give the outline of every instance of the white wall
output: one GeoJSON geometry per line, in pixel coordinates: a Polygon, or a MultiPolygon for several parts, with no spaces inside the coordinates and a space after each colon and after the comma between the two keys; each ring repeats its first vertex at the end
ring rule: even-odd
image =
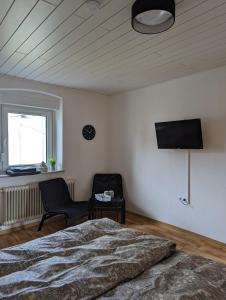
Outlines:
{"type": "MultiPolygon", "coordinates": [[[[226,67],[195,75],[112,97],[112,99],[103,95],[50,85],[9,77],[0,77],[0,88],[19,88],[32,89],[52,93],[63,98],[64,118],[64,159],[65,177],[74,177],[77,181],[77,199],[86,200],[90,193],[92,175],[96,172],[120,172],[124,175],[128,209],[133,211],[210,237],[226,243],[225,229],[226,225],[226,139],[225,135],[226,123],[226,67]],[[202,117],[205,150],[192,151],[191,160],[191,207],[185,207],[178,200],[178,196],[186,196],[186,152],[181,150],[158,150],[155,137],[154,122],[191,118],[202,117]],[[96,125],[97,135],[94,141],[88,142],[83,139],[81,132],[83,126],[88,123],[96,125]]],[[[0,187],[10,185],[42,180],[56,175],[41,175],[19,178],[0,178],[0,187]]]]}
{"type": "Polygon", "coordinates": [[[109,159],[110,155],[110,139],[109,134],[110,126],[109,122],[110,114],[110,101],[109,97],[94,93],[80,90],[54,86],[21,79],[13,77],[4,76],[0,78],[0,89],[4,89],[8,88],[15,89],[28,89],[50,93],[63,98],[63,156],[65,173],[62,174],[30,176],[18,178],[0,178],[0,187],[27,183],[27,182],[44,180],[50,177],[62,176],[75,178],[77,182],[77,187],[76,194],[78,200],[87,200],[90,195],[92,177],[95,172],[106,172],[110,171],[109,159]],[[86,141],[82,136],[82,127],[87,124],[93,124],[96,128],[97,133],[96,138],[92,141],[86,141]]]}
{"type": "Polygon", "coordinates": [[[128,209],[146,216],[187,229],[226,243],[226,127],[226,67],[222,68],[134,91],[115,96],[112,100],[113,125],[112,150],[112,170],[123,174],[125,179],[128,201],[128,209]],[[154,122],[161,121],[179,120],[187,118],[202,118],[205,150],[192,151],[191,156],[191,207],[183,206],[178,200],[179,196],[187,196],[186,161],[186,150],[157,150],[154,122]]]}

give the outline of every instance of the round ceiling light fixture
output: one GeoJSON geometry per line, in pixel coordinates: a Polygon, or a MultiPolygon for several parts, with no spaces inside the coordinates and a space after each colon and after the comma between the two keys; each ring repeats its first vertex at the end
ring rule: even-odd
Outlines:
{"type": "Polygon", "coordinates": [[[132,7],[132,26],[134,30],[140,33],[147,34],[155,34],[160,33],[167,30],[172,27],[175,21],[175,0],[136,0],[132,7]]]}

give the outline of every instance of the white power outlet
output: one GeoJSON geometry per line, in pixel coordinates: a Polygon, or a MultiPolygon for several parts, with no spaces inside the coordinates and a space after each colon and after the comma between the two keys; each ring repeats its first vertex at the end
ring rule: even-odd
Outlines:
{"type": "Polygon", "coordinates": [[[181,197],[179,197],[179,201],[184,205],[190,205],[190,203],[188,199],[181,197]]]}

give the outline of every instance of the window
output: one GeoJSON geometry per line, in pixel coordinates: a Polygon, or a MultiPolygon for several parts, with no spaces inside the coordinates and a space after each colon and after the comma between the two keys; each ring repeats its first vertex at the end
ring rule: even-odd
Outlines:
{"type": "Polygon", "coordinates": [[[46,161],[47,150],[46,143],[47,138],[46,121],[46,116],[41,116],[24,114],[14,113],[8,113],[8,161],[9,165],[31,164],[36,163],[43,161],[46,161]]]}
{"type": "Polygon", "coordinates": [[[42,161],[47,162],[48,158],[54,156],[54,133],[53,135],[54,128],[53,124],[54,118],[54,111],[46,110],[45,109],[29,108],[20,106],[2,105],[2,116],[1,120],[2,124],[2,169],[5,169],[9,166],[16,165],[39,165],[42,161]]]}

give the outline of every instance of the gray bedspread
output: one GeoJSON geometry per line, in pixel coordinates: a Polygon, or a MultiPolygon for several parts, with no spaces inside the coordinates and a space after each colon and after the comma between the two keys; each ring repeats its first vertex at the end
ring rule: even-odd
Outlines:
{"type": "Polygon", "coordinates": [[[175,244],[171,241],[152,236],[132,229],[123,228],[117,223],[108,219],[102,219],[87,222],[36,240],[0,251],[0,299],[32,299],[36,300],[49,299],[69,300],[78,299],[125,300],[226,300],[226,265],[221,264],[199,257],[192,256],[181,252],[175,252],[175,244]]]}
{"type": "Polygon", "coordinates": [[[166,257],[170,256],[175,250],[175,246],[173,242],[142,233],[138,231],[122,227],[117,223],[108,219],[103,219],[86,222],[82,224],[33,241],[0,251],[0,299],[57,299],[61,300],[68,299],[92,299],[103,294],[123,282],[133,279],[147,269],[153,266],[166,257]]]}
{"type": "Polygon", "coordinates": [[[118,299],[123,300],[204,300],[226,300],[226,265],[211,261],[201,257],[191,255],[181,252],[176,252],[175,254],[143,272],[141,275],[130,281],[119,285],[115,288],[98,298],[98,300],[114,300],[118,299]]]}

